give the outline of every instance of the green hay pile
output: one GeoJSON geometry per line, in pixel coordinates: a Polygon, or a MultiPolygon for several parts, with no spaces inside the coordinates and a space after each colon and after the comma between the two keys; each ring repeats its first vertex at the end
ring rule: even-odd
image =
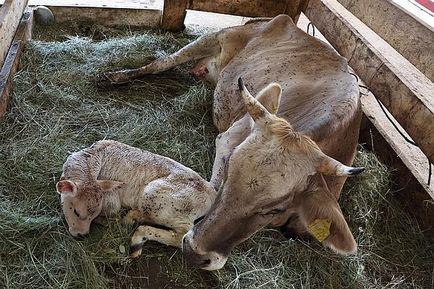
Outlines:
{"type": "Polygon", "coordinates": [[[276,230],[265,229],[238,247],[233,253],[224,269],[211,273],[193,269],[186,265],[180,251],[150,242],[145,245],[142,258],[131,260],[127,255],[129,239],[134,227],[123,225],[118,215],[109,220],[107,227],[93,225],[90,236],[83,241],[76,241],[68,235],[66,225],[62,218],[55,184],[61,173],[62,164],[70,151],[75,151],[103,138],[114,139],[171,157],[196,170],[205,178],[209,178],[212,166],[215,132],[211,117],[212,91],[187,75],[187,65],[156,76],[149,76],[133,84],[115,88],[98,89],[93,82],[95,73],[118,67],[135,67],[172,52],[191,41],[194,37],[183,34],[164,34],[156,32],[136,32],[126,29],[117,30],[81,25],[71,25],[37,33],[37,40],[31,41],[24,55],[22,70],[16,75],[11,109],[4,122],[0,124],[0,288],[269,288],[429,288],[433,286],[434,242],[425,238],[417,223],[395,200],[389,189],[389,172],[372,154],[364,151],[358,152],[357,163],[369,169],[364,175],[350,180],[343,191],[341,202],[344,213],[359,244],[359,253],[355,256],[341,257],[331,253],[316,242],[307,243],[299,240],[286,240],[276,230]],[[65,34],[82,36],[64,37],[65,34]]]}

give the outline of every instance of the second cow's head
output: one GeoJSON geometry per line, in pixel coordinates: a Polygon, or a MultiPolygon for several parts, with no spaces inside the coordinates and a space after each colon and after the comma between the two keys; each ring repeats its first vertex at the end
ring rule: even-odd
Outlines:
{"type": "Polygon", "coordinates": [[[190,262],[198,267],[209,270],[219,269],[224,265],[231,250],[260,229],[271,223],[277,223],[291,213],[296,213],[300,221],[306,228],[317,220],[330,222],[329,234],[324,241],[325,245],[342,254],[354,253],[358,248],[343,216],[336,199],[329,191],[323,179],[322,175],[349,176],[362,172],[363,168],[348,167],[323,153],[315,142],[305,135],[295,132],[287,121],[275,115],[279,106],[281,94],[281,88],[276,82],[263,89],[255,100],[239,78],[240,92],[248,113],[254,122],[252,130],[246,139],[235,148],[227,159],[217,199],[206,216],[185,235],[183,241],[183,250],[190,262]]]}

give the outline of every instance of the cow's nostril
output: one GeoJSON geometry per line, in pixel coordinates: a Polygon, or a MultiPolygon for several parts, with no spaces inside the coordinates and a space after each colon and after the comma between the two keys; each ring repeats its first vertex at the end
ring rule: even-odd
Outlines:
{"type": "Polygon", "coordinates": [[[211,260],[209,259],[205,259],[202,264],[204,266],[206,266],[210,264],[211,262],[211,260]]]}

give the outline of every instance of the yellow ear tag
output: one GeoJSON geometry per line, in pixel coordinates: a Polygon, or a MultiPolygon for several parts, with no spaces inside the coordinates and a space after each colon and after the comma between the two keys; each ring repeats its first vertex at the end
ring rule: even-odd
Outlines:
{"type": "Polygon", "coordinates": [[[315,219],[312,223],[308,225],[308,228],[310,232],[317,240],[321,242],[325,240],[330,234],[330,231],[331,221],[327,219],[315,219]]]}

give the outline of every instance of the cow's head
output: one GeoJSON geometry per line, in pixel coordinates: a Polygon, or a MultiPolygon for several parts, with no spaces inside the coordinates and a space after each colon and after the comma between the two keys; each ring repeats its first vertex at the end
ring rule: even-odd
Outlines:
{"type": "MultiPolygon", "coordinates": [[[[279,84],[270,84],[256,99],[247,91],[240,78],[239,86],[252,126],[246,139],[234,148],[225,162],[225,167],[217,198],[207,215],[190,230],[183,238],[183,249],[187,258],[193,265],[208,270],[219,269],[224,265],[232,248],[246,239],[266,225],[285,218],[294,213],[298,216],[300,223],[307,229],[311,225],[328,226],[324,244],[339,253],[345,254],[355,252],[357,246],[335,198],[329,191],[323,179],[322,175],[349,176],[360,173],[364,169],[346,166],[324,154],[313,140],[302,134],[295,132],[287,121],[275,115],[279,106],[281,91],[279,84]]],[[[242,127],[248,125],[248,121],[244,120],[242,127]]]]}
{"type": "Polygon", "coordinates": [[[91,223],[101,212],[103,204],[103,198],[105,194],[122,185],[123,183],[115,181],[105,180],[98,180],[94,182],[85,183],[81,182],[74,182],[70,180],[60,180],[56,185],[57,192],[60,193],[63,212],[68,225],[70,234],[75,237],[83,236],[89,233],[91,223]]]}

